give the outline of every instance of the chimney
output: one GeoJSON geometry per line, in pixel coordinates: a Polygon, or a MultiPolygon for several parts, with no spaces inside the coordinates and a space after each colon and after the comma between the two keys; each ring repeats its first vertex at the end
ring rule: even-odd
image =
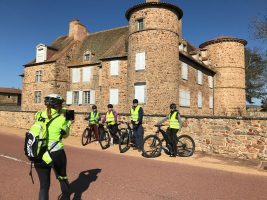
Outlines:
{"type": "Polygon", "coordinates": [[[76,20],[71,20],[69,24],[69,37],[73,37],[75,41],[82,41],[88,34],[88,32],[86,28],[83,24],[81,24],[79,20],[75,19],[76,20]]]}
{"type": "Polygon", "coordinates": [[[146,3],[155,2],[160,2],[160,0],[146,0],[146,3]]]}

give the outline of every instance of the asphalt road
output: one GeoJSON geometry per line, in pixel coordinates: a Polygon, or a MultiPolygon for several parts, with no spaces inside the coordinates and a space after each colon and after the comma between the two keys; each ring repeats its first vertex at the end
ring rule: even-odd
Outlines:
{"type": "MultiPolygon", "coordinates": [[[[267,200],[267,180],[266,176],[249,175],[191,166],[174,163],[170,163],[141,158],[130,157],[125,155],[119,155],[110,153],[106,151],[101,152],[92,150],[68,147],[65,148],[68,159],[68,174],[71,185],[73,199],[94,200],[120,199],[135,200],[240,200],[267,200]]],[[[1,176],[0,187],[0,200],[25,200],[38,199],[38,190],[39,186],[37,174],[34,173],[35,184],[33,185],[29,176],[29,165],[23,151],[23,138],[15,136],[10,136],[0,133],[0,172],[1,176]]],[[[50,190],[50,200],[56,200],[60,193],[59,185],[52,172],[52,182],[50,190]]]]}

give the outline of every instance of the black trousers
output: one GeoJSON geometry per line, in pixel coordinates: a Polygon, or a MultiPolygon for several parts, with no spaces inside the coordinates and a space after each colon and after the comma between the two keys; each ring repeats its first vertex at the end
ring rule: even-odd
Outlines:
{"type": "Polygon", "coordinates": [[[39,200],[49,200],[49,196],[50,180],[51,169],[53,168],[53,169],[58,180],[59,180],[61,189],[62,195],[60,199],[65,200],[70,200],[70,190],[69,183],[67,177],[66,171],[67,161],[66,155],[64,149],[55,152],[51,152],[51,157],[53,161],[53,162],[52,166],[47,166],[44,162],[40,163],[35,163],[35,168],[37,172],[39,179],[40,183],[39,200]]]}
{"type": "Polygon", "coordinates": [[[111,136],[116,139],[118,139],[118,135],[116,135],[118,132],[119,131],[118,126],[117,124],[113,125],[108,125],[108,127],[110,130],[111,136]]]}
{"type": "Polygon", "coordinates": [[[170,155],[171,154],[172,154],[176,156],[177,154],[177,139],[176,141],[177,137],[177,133],[179,129],[176,129],[168,128],[165,134],[163,134],[164,138],[166,141],[166,143],[170,145],[171,149],[170,155]]]}
{"type": "Polygon", "coordinates": [[[134,125],[133,128],[133,136],[136,147],[141,150],[143,149],[143,144],[144,130],[142,124],[140,125],[134,125]]]}

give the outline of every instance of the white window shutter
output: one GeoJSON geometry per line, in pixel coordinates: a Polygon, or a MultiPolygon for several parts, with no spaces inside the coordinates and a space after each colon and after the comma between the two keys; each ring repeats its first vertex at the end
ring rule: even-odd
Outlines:
{"type": "Polygon", "coordinates": [[[198,84],[202,85],[203,83],[203,74],[199,69],[198,71],[198,84]]]}
{"type": "Polygon", "coordinates": [[[118,89],[110,89],[110,104],[118,105],[119,99],[119,93],[118,89]]]}
{"type": "Polygon", "coordinates": [[[198,94],[198,108],[202,108],[202,93],[200,91],[198,94]]]}
{"type": "Polygon", "coordinates": [[[139,70],[139,69],[140,63],[139,65],[140,62],[139,55],[137,52],[135,59],[135,70],[139,70]]]}
{"type": "Polygon", "coordinates": [[[80,82],[80,69],[78,68],[73,68],[72,71],[72,81],[73,83],[77,83],[80,82]]]}
{"type": "Polygon", "coordinates": [[[90,90],[90,104],[95,104],[96,102],[95,94],[95,90],[90,90]]]}
{"type": "Polygon", "coordinates": [[[67,91],[66,99],[66,103],[67,105],[71,105],[72,103],[72,91],[67,91]]]}
{"type": "Polygon", "coordinates": [[[91,68],[89,67],[84,67],[83,70],[83,82],[90,82],[91,76],[91,68]]]}
{"type": "Polygon", "coordinates": [[[188,78],[188,65],[186,63],[182,62],[182,79],[187,80],[188,78]]]}
{"type": "Polygon", "coordinates": [[[213,77],[212,76],[208,76],[209,87],[212,88],[213,88],[213,77]]]}
{"type": "Polygon", "coordinates": [[[185,90],[180,90],[179,95],[179,100],[180,106],[189,107],[190,107],[190,92],[185,90]]]}
{"type": "Polygon", "coordinates": [[[83,91],[79,91],[79,104],[78,102],[79,105],[83,104],[83,91]]]}
{"type": "Polygon", "coordinates": [[[146,62],[145,59],[146,61],[146,56],[145,52],[141,52],[143,53],[137,53],[136,55],[135,66],[135,70],[141,70],[145,69],[146,62]]]}
{"type": "Polygon", "coordinates": [[[135,99],[138,99],[139,103],[145,103],[146,101],[146,85],[136,85],[135,88],[135,99]]]}
{"type": "Polygon", "coordinates": [[[111,76],[115,75],[119,75],[119,60],[114,60],[116,61],[110,61],[110,74],[111,76]]]}
{"type": "Polygon", "coordinates": [[[209,99],[209,108],[212,109],[213,107],[213,96],[210,96],[209,99]]]}

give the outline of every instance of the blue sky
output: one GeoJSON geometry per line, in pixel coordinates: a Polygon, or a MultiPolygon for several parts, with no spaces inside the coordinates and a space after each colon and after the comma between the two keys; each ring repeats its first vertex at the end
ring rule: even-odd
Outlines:
{"type": "MultiPolygon", "coordinates": [[[[35,48],[37,44],[42,43],[50,45],[57,37],[68,34],[68,24],[71,19],[79,19],[87,28],[89,32],[93,32],[127,25],[127,21],[125,17],[125,11],[132,6],[145,1],[145,0],[78,0],[73,1],[61,0],[0,0],[0,87],[11,87],[22,88],[21,78],[17,76],[23,72],[23,65],[32,60],[35,56],[35,48]]],[[[165,1],[179,6],[184,12],[183,21],[183,36],[196,46],[207,40],[220,36],[232,36],[247,39],[249,48],[260,47],[266,49],[266,45],[259,41],[253,40],[249,31],[249,24],[254,17],[266,15],[267,11],[267,0],[168,0],[165,1]]]]}

